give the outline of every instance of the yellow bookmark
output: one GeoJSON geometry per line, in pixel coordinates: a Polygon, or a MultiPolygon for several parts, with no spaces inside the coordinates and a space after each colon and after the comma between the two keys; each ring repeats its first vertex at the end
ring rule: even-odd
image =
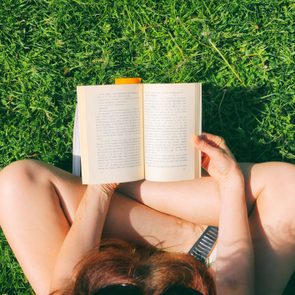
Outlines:
{"type": "Polygon", "coordinates": [[[115,84],[137,84],[141,83],[142,79],[138,77],[134,78],[115,78],[115,84]]]}

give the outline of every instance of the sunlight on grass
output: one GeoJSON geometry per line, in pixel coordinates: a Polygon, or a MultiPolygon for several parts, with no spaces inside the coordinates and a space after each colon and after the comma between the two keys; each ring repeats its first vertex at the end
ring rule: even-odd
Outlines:
{"type": "MultiPolygon", "coordinates": [[[[35,158],[67,168],[70,167],[73,123],[77,85],[113,83],[115,77],[140,76],[146,82],[203,82],[204,130],[218,134],[224,137],[239,161],[251,161],[282,160],[295,163],[294,37],[294,4],[290,1],[269,0],[197,1],[187,0],[151,1],[63,0],[22,1],[2,0],[0,11],[0,150],[1,156],[0,168],[18,159],[35,158]]],[[[30,290],[6,244],[5,238],[1,235],[0,294],[26,294],[30,290]]]]}

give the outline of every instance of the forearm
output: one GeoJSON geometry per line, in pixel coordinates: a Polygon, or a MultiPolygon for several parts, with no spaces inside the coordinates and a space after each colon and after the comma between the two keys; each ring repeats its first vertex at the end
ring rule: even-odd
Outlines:
{"type": "Polygon", "coordinates": [[[100,186],[88,186],[78,208],[72,225],[64,241],[57,259],[51,282],[51,290],[53,291],[62,288],[65,283],[71,278],[72,272],[75,266],[87,252],[95,246],[99,244],[101,237],[104,224],[108,210],[111,198],[107,194],[100,190],[100,186]]]}
{"type": "Polygon", "coordinates": [[[217,289],[220,294],[253,294],[254,286],[254,258],[253,249],[248,220],[244,189],[244,183],[242,177],[236,182],[230,185],[220,185],[220,194],[221,202],[219,222],[219,227],[218,248],[216,266],[216,279],[217,289]]]}

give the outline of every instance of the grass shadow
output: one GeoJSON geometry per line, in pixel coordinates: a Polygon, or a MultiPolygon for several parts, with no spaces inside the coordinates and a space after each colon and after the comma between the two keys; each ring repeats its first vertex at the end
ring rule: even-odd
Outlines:
{"type": "Polygon", "coordinates": [[[264,118],[266,110],[265,109],[272,97],[269,93],[269,89],[265,86],[253,88],[221,88],[209,83],[205,83],[203,87],[203,130],[209,132],[220,135],[225,139],[233,153],[239,162],[259,162],[275,160],[284,160],[279,148],[285,143],[284,137],[276,139],[276,135],[271,133],[265,133],[265,129],[261,128],[264,118]]]}

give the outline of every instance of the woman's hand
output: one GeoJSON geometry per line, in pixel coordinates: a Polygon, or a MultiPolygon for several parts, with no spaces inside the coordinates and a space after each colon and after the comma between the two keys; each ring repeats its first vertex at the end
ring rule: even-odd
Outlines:
{"type": "Polygon", "coordinates": [[[202,167],[217,181],[219,185],[223,185],[230,182],[231,183],[238,180],[243,180],[243,176],[239,167],[232,154],[226,144],[223,138],[218,136],[206,133],[202,133],[204,134],[195,137],[195,147],[202,152],[202,167]]]}
{"type": "Polygon", "coordinates": [[[104,194],[110,197],[112,196],[115,190],[118,186],[118,183],[111,183],[107,184],[91,185],[88,186],[93,186],[98,192],[102,192],[104,194]]]}

